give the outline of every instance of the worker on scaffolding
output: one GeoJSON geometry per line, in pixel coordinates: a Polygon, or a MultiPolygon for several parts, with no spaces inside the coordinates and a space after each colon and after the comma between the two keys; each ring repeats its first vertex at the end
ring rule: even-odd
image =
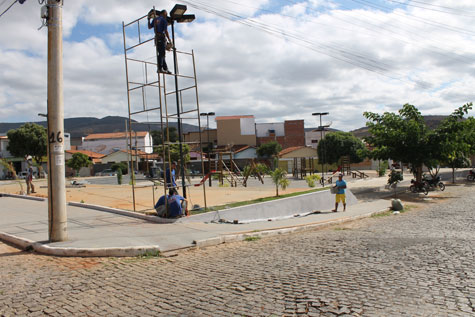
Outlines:
{"type": "Polygon", "coordinates": [[[171,188],[168,195],[165,195],[160,198],[155,205],[155,209],[159,217],[168,218],[176,218],[181,217],[188,214],[187,201],[184,197],[180,196],[174,188],[171,188]]]}
{"type": "Polygon", "coordinates": [[[154,28],[155,36],[155,42],[158,58],[158,67],[157,72],[161,73],[172,74],[168,69],[165,57],[165,53],[168,45],[169,49],[172,45],[167,28],[168,27],[167,16],[167,11],[163,10],[159,12],[153,9],[148,12],[148,29],[154,28]]]}

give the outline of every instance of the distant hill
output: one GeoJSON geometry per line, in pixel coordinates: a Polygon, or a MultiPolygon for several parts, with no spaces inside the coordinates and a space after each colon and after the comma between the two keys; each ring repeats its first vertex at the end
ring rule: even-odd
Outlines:
{"type": "MultiPolygon", "coordinates": [[[[437,128],[442,121],[449,116],[435,115],[426,115],[428,116],[423,116],[423,118],[429,129],[433,129],[437,128]]],[[[349,131],[354,135],[359,138],[363,138],[368,136],[370,135],[367,127],[363,127],[352,131],[349,131]]]]}
{"type": "MultiPolygon", "coordinates": [[[[64,120],[65,132],[70,133],[72,138],[78,138],[86,136],[90,134],[98,133],[125,132],[125,122],[128,121],[128,118],[117,116],[109,116],[101,119],[90,117],[86,117],[68,118],[64,120]]],[[[160,130],[160,124],[154,124],[138,123],[133,125],[133,129],[136,131],[149,131],[149,125],[151,130],[160,130]]],[[[11,129],[16,129],[23,125],[26,122],[21,122],[17,123],[0,123],[0,134],[6,134],[11,129]]],[[[190,124],[182,123],[183,132],[186,133],[192,131],[198,131],[198,127],[190,124]]],[[[47,125],[46,121],[36,122],[35,123],[46,127],[47,125]]],[[[170,123],[170,126],[176,127],[177,123],[170,123]]],[[[137,122],[134,119],[133,122],[137,122]]]]}

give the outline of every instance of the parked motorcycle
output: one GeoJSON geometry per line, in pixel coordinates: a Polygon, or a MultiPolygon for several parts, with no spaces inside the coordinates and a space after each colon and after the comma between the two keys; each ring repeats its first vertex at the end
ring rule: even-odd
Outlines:
{"type": "Polygon", "coordinates": [[[411,181],[411,185],[409,188],[410,191],[414,193],[422,192],[426,195],[428,195],[428,191],[429,187],[428,183],[424,181],[420,182],[417,181],[413,179],[411,181]]]}
{"type": "Polygon", "coordinates": [[[474,170],[470,170],[468,175],[467,176],[467,180],[470,181],[475,181],[475,172],[474,170]]]}
{"type": "Polygon", "coordinates": [[[441,181],[441,177],[439,176],[435,177],[430,177],[426,175],[423,175],[423,181],[427,183],[431,188],[437,188],[437,187],[442,191],[446,190],[445,189],[445,184],[441,181]]]}

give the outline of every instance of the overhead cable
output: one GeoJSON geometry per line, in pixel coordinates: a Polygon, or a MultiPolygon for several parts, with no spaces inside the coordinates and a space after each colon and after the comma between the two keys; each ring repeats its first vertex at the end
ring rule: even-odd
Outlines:
{"type": "Polygon", "coordinates": [[[0,14],[0,17],[2,17],[15,3],[19,0],[15,0],[7,9],[0,14]]]}
{"type": "Polygon", "coordinates": [[[196,9],[216,15],[235,22],[259,29],[274,36],[280,37],[288,40],[298,45],[320,53],[352,65],[369,71],[374,72],[389,78],[407,82],[402,74],[398,74],[392,69],[391,65],[383,63],[384,62],[374,60],[365,56],[342,49],[335,45],[328,45],[315,43],[309,40],[274,26],[263,23],[251,18],[246,18],[240,15],[225,9],[220,9],[214,8],[208,4],[198,3],[200,2],[195,0],[191,1],[185,0],[184,2],[196,9]],[[391,73],[398,75],[398,76],[391,75],[391,73]]]}

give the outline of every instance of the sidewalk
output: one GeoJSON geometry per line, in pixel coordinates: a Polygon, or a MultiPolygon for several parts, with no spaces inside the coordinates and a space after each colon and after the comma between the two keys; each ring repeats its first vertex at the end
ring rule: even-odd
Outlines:
{"type": "Polygon", "coordinates": [[[329,210],[322,210],[321,213],[275,221],[266,221],[241,224],[192,222],[180,223],[159,223],[147,220],[157,218],[153,216],[130,217],[127,212],[119,214],[81,207],[67,205],[69,241],[53,243],[48,243],[48,208],[46,199],[42,201],[10,197],[0,197],[0,240],[6,241],[24,249],[33,249],[39,253],[66,256],[134,256],[155,251],[168,252],[193,247],[203,247],[222,243],[242,240],[249,236],[266,236],[299,231],[362,218],[388,209],[390,201],[381,198],[392,194],[384,189],[386,178],[377,178],[369,180],[359,180],[351,183],[351,189],[355,192],[368,193],[368,197],[349,207],[345,213],[341,211],[334,213],[329,210]]]}
{"type": "Polygon", "coordinates": [[[68,230],[69,240],[65,242],[47,243],[48,235],[47,202],[8,197],[1,197],[0,216],[0,239],[11,243],[24,249],[32,248],[40,253],[55,255],[74,256],[132,256],[155,251],[166,252],[191,247],[202,247],[226,242],[242,240],[247,236],[262,236],[290,232],[368,216],[372,213],[387,209],[389,202],[384,200],[361,203],[351,206],[348,211],[335,213],[328,211],[303,217],[267,222],[257,222],[245,224],[205,223],[200,222],[186,223],[161,224],[127,216],[80,207],[68,206],[68,230]]]}

